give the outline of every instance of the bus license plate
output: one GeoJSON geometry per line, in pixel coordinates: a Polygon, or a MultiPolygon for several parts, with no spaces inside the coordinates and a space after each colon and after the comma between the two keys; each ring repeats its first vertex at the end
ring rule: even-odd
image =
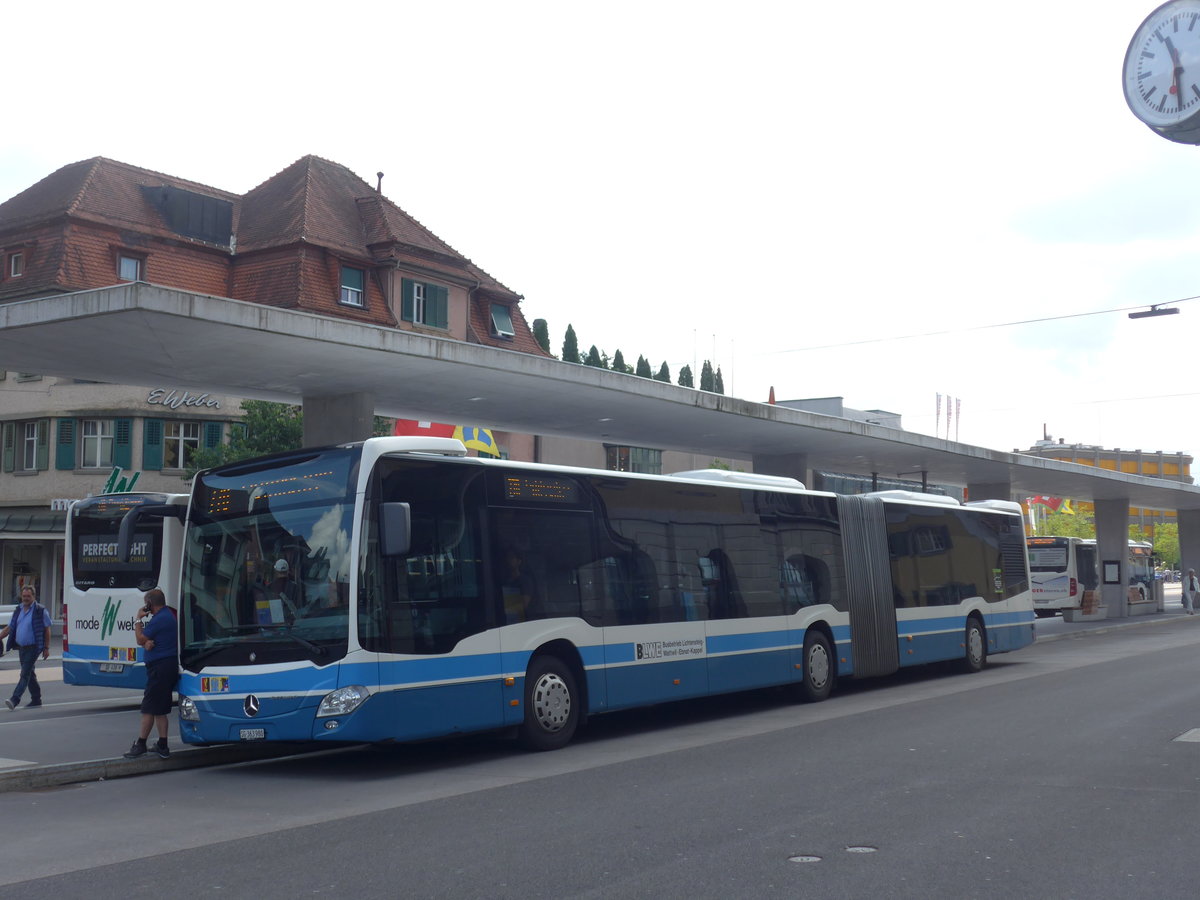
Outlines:
{"type": "Polygon", "coordinates": [[[99,663],[99,671],[102,673],[122,673],[125,667],[122,663],[99,663]]]}
{"type": "Polygon", "coordinates": [[[246,741],[255,740],[265,740],[265,728],[250,728],[248,729],[240,729],[240,740],[246,741]]]}

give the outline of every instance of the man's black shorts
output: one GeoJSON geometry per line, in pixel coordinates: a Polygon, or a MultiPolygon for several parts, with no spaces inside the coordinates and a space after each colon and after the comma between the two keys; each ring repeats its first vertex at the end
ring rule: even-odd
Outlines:
{"type": "Polygon", "coordinates": [[[179,674],[177,661],[173,658],[167,658],[146,663],[147,682],[140,709],[141,713],[157,716],[164,716],[170,713],[173,701],[173,694],[179,674]]]}

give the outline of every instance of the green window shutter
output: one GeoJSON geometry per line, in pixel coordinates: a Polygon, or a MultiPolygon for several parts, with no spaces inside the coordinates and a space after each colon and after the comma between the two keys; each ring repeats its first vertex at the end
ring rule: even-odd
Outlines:
{"type": "Polygon", "coordinates": [[[427,323],[433,326],[443,328],[448,328],[448,289],[442,286],[428,285],[426,289],[427,295],[427,323]]]}
{"type": "Polygon", "coordinates": [[[15,423],[11,422],[5,422],[3,429],[3,471],[10,472],[14,471],[15,451],[15,423]]]}
{"type": "Polygon", "coordinates": [[[206,422],[204,428],[204,433],[203,448],[208,449],[220,446],[223,432],[223,422],[206,422]]]}
{"type": "Polygon", "coordinates": [[[161,470],[163,462],[163,436],[164,428],[162,419],[145,419],[143,423],[143,435],[142,468],[146,470],[161,470]]]}
{"type": "Polygon", "coordinates": [[[55,468],[59,470],[71,470],[75,468],[76,458],[76,443],[77,421],[72,418],[59,418],[57,422],[57,434],[55,468]]]}
{"type": "Polygon", "coordinates": [[[414,287],[415,283],[409,279],[402,279],[402,304],[401,319],[407,321],[413,321],[414,311],[414,287]]]}
{"type": "Polygon", "coordinates": [[[36,457],[35,468],[40,471],[49,468],[50,418],[37,420],[37,441],[35,453],[36,457]]]}
{"type": "Polygon", "coordinates": [[[130,469],[132,465],[132,440],[133,420],[128,418],[117,418],[114,424],[113,464],[124,469],[130,469]]]}

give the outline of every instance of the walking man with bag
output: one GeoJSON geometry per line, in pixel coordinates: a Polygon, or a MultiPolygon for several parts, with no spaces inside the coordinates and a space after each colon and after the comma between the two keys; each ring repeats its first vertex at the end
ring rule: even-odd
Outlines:
{"type": "Polygon", "coordinates": [[[1200,579],[1198,579],[1194,569],[1189,569],[1184,579],[1182,590],[1183,605],[1188,615],[1194,614],[1194,609],[1197,593],[1200,592],[1200,579]]]}
{"type": "Polygon", "coordinates": [[[14,612],[10,623],[0,630],[0,640],[7,638],[7,650],[17,649],[19,653],[20,675],[11,697],[3,702],[6,708],[11,711],[18,706],[26,689],[30,692],[29,708],[40,707],[42,703],[42,691],[34,670],[39,655],[44,659],[49,659],[51,639],[51,624],[49,614],[41,604],[36,601],[36,593],[33,587],[27,585],[20,590],[20,605],[14,612]]]}

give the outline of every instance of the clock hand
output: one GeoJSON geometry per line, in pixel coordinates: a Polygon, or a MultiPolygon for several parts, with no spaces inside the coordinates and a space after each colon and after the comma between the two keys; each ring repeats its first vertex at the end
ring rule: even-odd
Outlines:
{"type": "Polygon", "coordinates": [[[1180,56],[1170,37],[1167,37],[1164,42],[1170,54],[1173,65],[1171,90],[1176,96],[1178,110],[1183,110],[1183,94],[1180,81],[1180,77],[1183,72],[1183,68],[1180,63],[1180,56]]]}

